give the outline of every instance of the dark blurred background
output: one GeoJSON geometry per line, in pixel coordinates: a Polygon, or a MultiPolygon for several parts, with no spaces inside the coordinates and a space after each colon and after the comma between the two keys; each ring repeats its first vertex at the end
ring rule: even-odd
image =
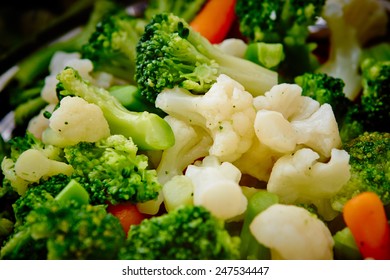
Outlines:
{"type": "MultiPolygon", "coordinates": [[[[92,10],[95,0],[36,0],[32,1],[18,0],[0,1],[0,73],[6,70],[22,58],[35,50],[39,47],[49,42],[70,30],[85,23],[92,10]]],[[[140,2],[140,0],[115,0],[128,5],[136,2],[140,2]]]]}
{"type": "MultiPolygon", "coordinates": [[[[63,17],[68,17],[72,20],[68,22],[71,28],[82,22],[91,7],[94,0],[56,0],[52,1],[48,0],[40,0],[28,1],[13,0],[9,1],[1,1],[0,6],[0,59],[9,55],[11,52],[27,42],[33,44],[48,40],[50,36],[60,32],[68,26],[57,26],[63,17]],[[37,35],[46,30],[48,34],[37,35]]],[[[32,44],[30,48],[34,46],[32,44]]]]}

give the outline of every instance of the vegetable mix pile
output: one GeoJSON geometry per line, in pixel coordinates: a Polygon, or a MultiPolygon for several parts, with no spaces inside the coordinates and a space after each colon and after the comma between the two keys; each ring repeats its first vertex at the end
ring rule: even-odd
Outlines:
{"type": "Polygon", "coordinates": [[[86,21],[73,36],[46,45],[18,62],[11,76],[1,87],[15,125],[9,137],[4,128],[0,141],[0,259],[110,259],[133,260],[160,259],[325,259],[390,259],[390,68],[389,15],[386,3],[378,0],[233,0],[131,1],[96,0],[86,21]]]}

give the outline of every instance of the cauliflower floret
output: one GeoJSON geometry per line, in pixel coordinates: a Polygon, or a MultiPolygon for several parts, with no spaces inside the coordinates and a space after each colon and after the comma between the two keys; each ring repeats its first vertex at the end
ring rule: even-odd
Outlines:
{"type": "Polygon", "coordinates": [[[19,177],[29,182],[38,182],[41,178],[53,176],[59,174],[64,174],[68,176],[72,174],[73,170],[72,166],[65,163],[54,160],[48,158],[41,152],[37,150],[33,149],[28,149],[21,154],[18,158],[15,163],[15,174],[19,177]]]}
{"type": "Polygon", "coordinates": [[[68,66],[76,69],[84,79],[91,81],[93,80],[89,73],[93,71],[93,65],[91,61],[87,59],[81,59],[81,55],[78,53],[67,53],[60,51],[54,54],[49,66],[50,75],[45,78],[45,83],[41,93],[42,98],[49,103],[55,104],[58,103],[58,100],[56,92],[56,86],[58,82],[57,77],[56,79],[57,74],[61,72],[64,68],[68,66]]]}
{"type": "Polygon", "coordinates": [[[333,259],[333,248],[334,242],[331,234],[327,226],[320,220],[305,209],[297,206],[292,205],[274,204],[269,207],[256,216],[250,225],[250,230],[258,242],[270,248],[272,259],[307,260],[328,260],[333,259]]]}
{"type": "Polygon", "coordinates": [[[349,179],[350,175],[349,154],[343,150],[333,149],[331,155],[329,162],[319,162],[319,154],[308,148],[303,148],[292,154],[286,155],[277,160],[273,167],[267,186],[267,190],[278,195],[282,203],[291,204],[303,203],[314,204],[317,208],[318,212],[324,219],[329,220],[334,218],[336,214],[330,205],[329,199],[336,194],[349,179]]]}
{"type": "Polygon", "coordinates": [[[293,84],[281,84],[275,86],[263,96],[255,97],[254,102],[257,112],[254,124],[256,135],[260,142],[279,152],[286,153],[294,151],[298,145],[304,145],[311,148],[326,158],[330,157],[331,149],[340,147],[341,141],[339,134],[338,126],[331,107],[328,103],[321,105],[315,100],[305,96],[301,96],[302,89],[297,85],[293,84]]]}
{"type": "Polygon", "coordinates": [[[165,90],[159,94],[156,100],[156,106],[172,116],[182,120],[193,126],[198,126],[204,129],[213,139],[213,143],[208,154],[218,157],[219,160],[232,162],[237,159],[250,148],[254,137],[253,123],[255,118],[255,110],[253,106],[253,97],[249,92],[245,91],[242,85],[225,75],[221,74],[217,79],[217,81],[205,95],[193,95],[189,92],[183,89],[178,88],[165,90]]]}
{"type": "Polygon", "coordinates": [[[193,199],[194,205],[202,205],[217,217],[224,220],[236,217],[245,212],[247,205],[247,199],[243,193],[239,183],[241,176],[241,171],[229,162],[220,162],[215,156],[206,156],[200,164],[188,166],[185,173],[185,176],[191,179],[193,186],[193,199]]]}
{"type": "Polygon", "coordinates": [[[67,96],[61,100],[59,108],[53,112],[49,120],[49,128],[43,132],[42,139],[45,144],[50,144],[62,147],[69,145],[74,145],[82,141],[89,142],[94,142],[107,137],[110,135],[110,131],[108,123],[104,117],[103,113],[100,108],[96,105],[88,103],[83,98],[67,96]]]}
{"type": "Polygon", "coordinates": [[[19,195],[23,195],[26,191],[29,185],[34,182],[38,182],[41,178],[45,178],[59,174],[64,174],[68,176],[72,174],[73,170],[72,166],[58,160],[59,158],[59,148],[52,146],[47,146],[43,149],[39,150],[31,148],[21,153],[15,162],[12,158],[5,157],[1,163],[1,169],[6,179],[10,181],[11,185],[19,195]]]}
{"type": "Polygon", "coordinates": [[[223,52],[237,57],[243,58],[247,49],[248,46],[243,40],[235,38],[227,38],[217,45],[223,52]]]}
{"type": "Polygon", "coordinates": [[[29,122],[27,127],[27,131],[31,132],[36,138],[41,140],[43,132],[49,127],[49,122],[48,118],[44,116],[44,113],[47,112],[52,113],[54,110],[56,106],[55,104],[49,104],[43,108],[38,115],[32,118],[29,122]]]}

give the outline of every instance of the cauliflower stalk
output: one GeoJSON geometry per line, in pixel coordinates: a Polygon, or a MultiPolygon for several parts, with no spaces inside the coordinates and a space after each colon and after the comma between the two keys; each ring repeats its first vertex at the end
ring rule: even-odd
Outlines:
{"type": "Polygon", "coordinates": [[[175,142],[173,146],[163,151],[160,161],[157,168],[157,175],[160,183],[164,184],[176,175],[182,175],[185,168],[200,158],[207,156],[212,143],[212,139],[205,131],[198,127],[192,126],[188,123],[169,115],[164,118],[171,127],[175,138],[175,142]]]}
{"type": "Polygon", "coordinates": [[[255,217],[250,225],[250,230],[257,241],[270,249],[272,259],[309,260],[328,260],[333,259],[333,248],[334,242],[331,234],[327,226],[315,216],[305,209],[294,205],[275,204],[270,206],[255,217]]]}
{"type": "Polygon", "coordinates": [[[96,104],[91,104],[79,97],[67,96],[61,99],[59,108],[54,111],[49,119],[49,127],[42,133],[42,139],[44,143],[63,147],[76,144],[80,142],[96,142],[109,136],[110,135],[110,131],[108,123],[103,114],[102,110],[96,104]]]}
{"type": "Polygon", "coordinates": [[[221,74],[209,90],[203,95],[194,95],[182,88],[167,89],[162,91],[157,97],[155,104],[169,115],[182,120],[191,125],[201,128],[205,131],[212,137],[213,141],[212,145],[209,150],[210,155],[218,157],[219,160],[232,162],[237,159],[250,148],[254,135],[253,124],[255,116],[255,110],[253,106],[253,96],[245,90],[243,86],[226,75],[221,74]]]}
{"type": "Polygon", "coordinates": [[[386,34],[388,22],[388,17],[385,8],[376,0],[327,0],[321,16],[325,19],[330,31],[330,53],[329,58],[317,71],[325,73],[331,76],[341,78],[345,83],[344,93],[350,99],[355,101],[361,89],[361,76],[359,72],[359,68],[362,50],[371,40],[386,34]]]}

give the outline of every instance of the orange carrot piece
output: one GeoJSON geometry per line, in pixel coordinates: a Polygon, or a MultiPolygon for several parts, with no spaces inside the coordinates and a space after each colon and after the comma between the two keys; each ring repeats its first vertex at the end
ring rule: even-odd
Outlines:
{"type": "Polygon", "coordinates": [[[209,0],[198,14],[190,23],[191,27],[196,31],[200,33],[205,37],[212,43],[214,44],[222,42],[228,33],[234,21],[235,15],[235,6],[236,0],[209,0]]]}
{"type": "Polygon", "coordinates": [[[351,231],[355,239],[357,245],[363,257],[363,258],[384,259],[390,259],[390,228],[382,202],[378,196],[378,195],[372,192],[364,192],[354,197],[345,204],[343,211],[343,217],[346,224],[351,231]]]}

